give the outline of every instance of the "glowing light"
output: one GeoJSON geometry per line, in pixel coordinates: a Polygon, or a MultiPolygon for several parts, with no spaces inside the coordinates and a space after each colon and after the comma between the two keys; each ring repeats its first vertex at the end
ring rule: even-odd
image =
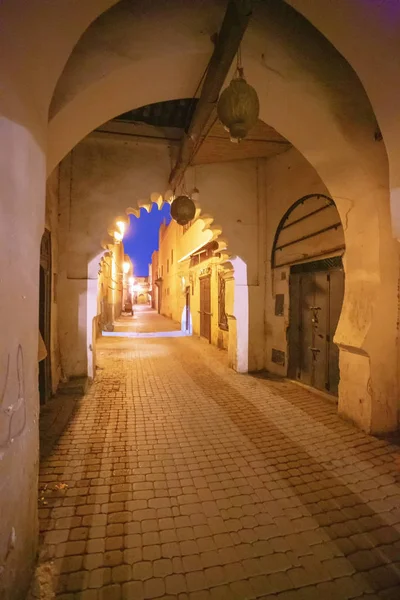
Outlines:
{"type": "Polygon", "coordinates": [[[137,284],[137,285],[134,286],[134,291],[137,292],[141,292],[142,290],[142,286],[137,284]]]}
{"type": "Polygon", "coordinates": [[[122,235],[125,233],[125,223],[122,221],[118,221],[116,224],[119,230],[122,235]]]}
{"type": "Polygon", "coordinates": [[[133,285],[134,281],[134,277],[130,276],[128,282],[129,280],[129,284],[133,285]]]}
{"type": "Polygon", "coordinates": [[[123,234],[117,231],[114,231],[114,240],[117,242],[121,242],[123,238],[123,234]]]}
{"type": "Polygon", "coordinates": [[[130,263],[128,262],[124,262],[123,266],[123,270],[126,275],[129,272],[130,268],[130,263]]]}

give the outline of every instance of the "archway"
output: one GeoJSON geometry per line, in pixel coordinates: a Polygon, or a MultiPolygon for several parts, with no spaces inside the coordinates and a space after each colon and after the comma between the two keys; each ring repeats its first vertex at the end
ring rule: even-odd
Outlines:
{"type": "MultiPolygon", "coordinates": [[[[260,116],[294,145],[316,170],[334,201],[345,227],[346,245],[346,307],[357,305],[357,318],[351,310],[344,309],[337,334],[338,341],[346,351],[341,354],[342,373],[340,410],[370,432],[397,427],[396,361],[397,283],[398,252],[391,235],[387,161],[384,145],[376,141],[376,120],[368,99],[355,73],[334,48],[301,16],[283,3],[258,3],[245,39],[243,58],[248,81],[256,83],[261,105],[260,116]],[[378,307],[385,305],[384,326],[378,307]],[[362,248],[365,238],[371,241],[362,248]]],[[[128,25],[132,16],[123,4],[112,8],[87,30],[71,57],[59,82],[53,102],[49,144],[49,166],[54,165],[77,140],[102,122],[133,107],[175,97],[190,97],[196,87],[195,74],[207,56],[208,42],[201,35],[195,49],[192,45],[193,38],[183,36],[179,48],[167,47],[156,31],[146,30],[146,44],[152,44],[151,59],[138,53],[128,25]],[[117,34],[109,42],[114,49],[112,61],[102,61],[101,79],[94,60],[97,49],[96,37],[100,30],[107,30],[111,21],[117,34]],[[131,52],[129,63],[115,62],[116,49],[122,45],[121,57],[131,52]],[[91,105],[89,119],[85,121],[78,115],[87,114],[85,106],[91,105]],[[134,82],[138,80],[144,81],[139,90],[134,82]],[[107,93],[108,103],[99,101],[107,93]],[[188,52],[181,51],[186,43],[188,52]],[[81,70],[84,63],[87,73],[81,70]]],[[[191,30],[199,14],[185,13],[185,28],[191,30]]],[[[146,17],[160,9],[156,2],[146,17]]],[[[256,278],[249,268],[249,285],[256,278]]],[[[162,10],[154,21],[160,24],[162,10]]],[[[217,20],[218,4],[212,17],[217,20]]],[[[204,209],[211,205],[205,197],[204,209]]],[[[262,361],[261,356],[254,363],[257,367],[262,361]]],[[[139,36],[141,24],[135,24],[139,36]]]]}
{"type": "MultiPolygon", "coordinates": [[[[351,243],[346,258],[349,273],[347,294],[354,304],[341,321],[338,334],[349,356],[344,361],[346,413],[369,431],[387,431],[395,424],[396,370],[393,360],[396,355],[397,251],[390,237],[390,217],[388,209],[388,177],[383,145],[371,142],[375,132],[371,116],[358,109],[365,104],[365,96],[357,106],[347,93],[353,87],[343,78],[343,105],[331,96],[326,101],[334,126],[327,133],[324,110],[312,98],[326,88],[322,70],[302,85],[300,72],[293,67],[292,58],[311,68],[314,60],[307,60],[302,44],[289,54],[287,64],[281,70],[277,64],[273,39],[263,29],[265,21],[256,17],[261,27],[255,37],[263,41],[263,49],[253,53],[262,66],[259,71],[267,79],[266,88],[271,87],[270,102],[263,100],[263,117],[289,138],[317,169],[336,202],[351,243]],[[354,119],[341,120],[339,115],[346,112],[347,101],[357,108],[354,119]],[[354,336],[353,323],[363,324],[362,334],[354,336]],[[290,116],[285,130],[285,119],[276,114],[278,108],[290,116]],[[297,79],[298,86],[286,83],[292,78],[297,79]],[[368,391],[367,395],[357,393],[360,387],[368,391]],[[363,132],[361,136],[352,136],[356,129],[363,132]],[[312,93],[303,95],[308,84],[312,93]],[[339,143],[331,143],[337,134],[339,143]]],[[[6,218],[2,220],[4,241],[12,231],[13,244],[6,244],[2,257],[2,270],[7,293],[2,301],[3,332],[10,345],[2,354],[3,364],[9,350],[23,339],[26,369],[26,393],[29,422],[35,423],[37,408],[36,338],[37,334],[37,272],[38,250],[43,229],[44,179],[48,110],[53,90],[72,49],[77,46],[77,57],[83,48],[77,43],[84,30],[114,1],[93,2],[73,10],[68,2],[56,6],[34,0],[24,7],[26,18],[21,20],[18,3],[5,1],[2,6],[5,28],[14,34],[1,39],[5,85],[1,103],[4,158],[4,197],[6,218]],[[13,324],[8,316],[11,312],[22,317],[13,324]],[[15,165],[16,160],[23,164],[23,178],[15,165]],[[12,259],[19,277],[8,267],[12,259]]],[[[380,118],[389,117],[383,132],[391,141],[387,148],[397,157],[397,111],[393,87],[397,38],[391,3],[361,3],[356,7],[342,0],[343,13],[332,3],[333,17],[327,8],[317,20],[312,12],[320,10],[318,4],[291,1],[327,34],[339,29],[340,35],[331,37],[338,46],[357,69],[360,45],[373,54],[363,53],[363,70],[359,72],[363,82],[374,81],[371,97],[379,109],[380,118]],[[363,33],[354,41],[354,29],[361,21],[363,33]],[[379,39],[371,45],[372,33],[379,29],[379,39]],[[367,12],[370,18],[366,29],[362,18],[367,12]],[[381,53],[372,51],[378,44],[381,53]]],[[[9,492],[22,499],[17,515],[12,504],[4,510],[1,537],[7,541],[14,526],[21,533],[17,537],[18,580],[13,567],[6,565],[3,583],[21,595],[30,569],[28,549],[33,557],[34,502],[30,496],[35,481],[37,433],[35,427],[27,427],[26,434],[6,455],[2,463],[7,472],[14,473],[9,492]],[[25,466],[23,473],[17,468],[22,462],[25,466]]],[[[209,54],[208,37],[217,29],[215,16],[212,12],[210,28],[197,26],[206,33],[199,46],[196,36],[179,34],[173,37],[177,52],[159,85],[157,77],[152,77],[148,68],[159,48],[139,21],[137,38],[149,54],[136,72],[142,82],[150,79],[161,93],[158,98],[167,98],[167,78],[182,89],[168,97],[181,97],[193,92],[198,80],[195,69],[202,70],[209,54]],[[179,53],[186,56],[185,69],[180,73],[179,53]],[[194,86],[187,91],[178,75],[194,86]],[[193,41],[189,48],[182,43],[187,37],[193,41]]],[[[72,135],[67,147],[71,149],[84,134],[125,108],[114,109],[114,98],[110,114],[104,115],[104,96],[112,96],[113,88],[128,92],[126,109],[148,103],[149,98],[137,98],[133,91],[142,93],[132,70],[120,68],[119,57],[128,62],[130,54],[116,51],[107,65],[116,71],[102,83],[91,73],[91,104],[81,103],[79,112],[70,111],[58,132],[72,135]],[[94,121],[85,130],[83,114],[94,121]],[[82,128],[81,134],[76,135],[75,125],[82,128]]],[[[154,19],[154,13],[145,13],[149,22],[169,26],[162,18],[154,19]]],[[[314,49],[325,65],[333,64],[319,48],[314,49]]],[[[396,160],[390,169],[396,193],[396,160]]],[[[70,99],[78,87],[65,85],[70,99]]],[[[99,76],[105,63],[103,59],[95,63],[99,76]]],[[[166,51],[165,35],[160,37],[161,52],[166,51]]],[[[57,133],[53,127],[51,147],[56,145],[57,133]]],[[[174,23],[186,27],[187,20],[177,18],[174,23]]],[[[88,86],[88,78],[81,77],[83,87],[88,86]]],[[[305,46],[315,37],[306,35],[305,46]]],[[[339,81],[328,74],[335,87],[339,81]]],[[[289,29],[294,22],[289,18],[287,22],[289,29]]],[[[100,47],[95,42],[95,56],[100,47]]]]}
{"type": "Polygon", "coordinates": [[[345,250],[344,231],[333,200],[322,194],[310,194],[298,200],[283,214],[275,234],[271,256],[271,283],[275,299],[274,321],[281,323],[281,331],[275,332],[276,344],[272,344],[272,361],[284,368],[289,377],[335,395],[338,395],[339,373],[339,351],[334,338],[342,308],[344,289],[344,275],[342,257],[345,250]],[[283,352],[273,347],[280,344],[279,335],[286,338],[286,347],[283,352]]]}

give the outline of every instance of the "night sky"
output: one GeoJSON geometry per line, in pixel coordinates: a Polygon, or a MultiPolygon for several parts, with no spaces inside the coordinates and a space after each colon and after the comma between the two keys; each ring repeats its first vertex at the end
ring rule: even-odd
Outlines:
{"type": "Polygon", "coordinates": [[[140,219],[132,215],[129,216],[130,222],[129,228],[126,230],[123,241],[125,253],[129,255],[133,263],[135,276],[148,276],[148,265],[151,261],[152,252],[158,248],[158,233],[161,222],[166,219],[168,224],[171,220],[170,213],[170,205],[166,203],[160,211],[157,206],[153,203],[151,212],[149,213],[144,209],[140,209],[140,219]]]}

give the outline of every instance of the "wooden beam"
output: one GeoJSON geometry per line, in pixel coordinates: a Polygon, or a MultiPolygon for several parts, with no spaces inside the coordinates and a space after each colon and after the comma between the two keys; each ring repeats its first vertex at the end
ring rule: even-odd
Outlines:
{"type": "Polygon", "coordinates": [[[183,137],[177,162],[171,173],[169,181],[173,190],[182,180],[185,171],[192,159],[194,151],[200,139],[205,133],[205,129],[216,107],[220,92],[239,47],[251,15],[250,0],[229,0],[223,22],[215,44],[199,99],[188,130],[183,137]]]}

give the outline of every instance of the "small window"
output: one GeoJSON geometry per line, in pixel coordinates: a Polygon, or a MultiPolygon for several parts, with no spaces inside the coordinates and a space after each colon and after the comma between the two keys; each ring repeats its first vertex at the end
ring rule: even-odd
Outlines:
{"type": "Polygon", "coordinates": [[[275,316],[284,316],[284,294],[276,294],[275,299],[275,316]]]}
{"type": "Polygon", "coordinates": [[[167,273],[169,273],[169,259],[167,259],[167,273]]]}
{"type": "Polygon", "coordinates": [[[173,249],[171,249],[171,266],[173,263],[173,249]]]}
{"type": "Polygon", "coordinates": [[[163,277],[163,264],[161,267],[161,277],[163,277]]]}

